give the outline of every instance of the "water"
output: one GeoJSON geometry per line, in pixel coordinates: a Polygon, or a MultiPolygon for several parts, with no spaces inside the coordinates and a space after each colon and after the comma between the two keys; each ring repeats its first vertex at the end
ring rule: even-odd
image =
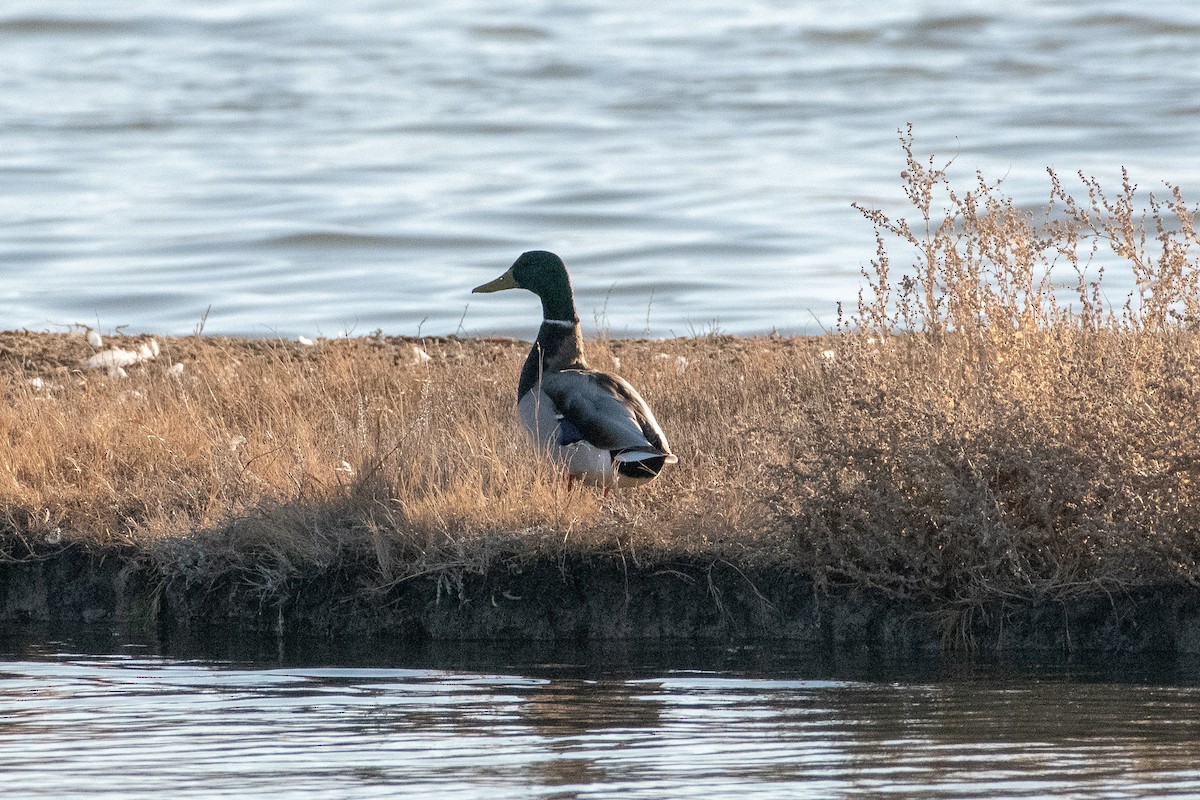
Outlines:
{"type": "Polygon", "coordinates": [[[442,798],[665,798],[906,797],[1055,798],[1200,797],[1200,668],[1170,663],[1110,664],[1049,663],[1016,665],[947,659],[907,663],[793,653],[778,645],[704,650],[685,646],[559,650],[536,647],[355,648],[344,643],[297,647],[294,653],[225,646],[190,652],[137,640],[83,639],[0,640],[0,766],[5,798],[293,798],[437,797],[442,798]]]}
{"type": "Polygon", "coordinates": [[[618,0],[533,3],[276,0],[272,2],[81,0],[67,4],[6,0],[0,14],[0,326],[58,330],[77,324],[171,334],[193,332],[276,335],[497,333],[530,336],[536,325],[537,303],[518,294],[471,298],[469,288],[500,273],[525,248],[555,249],[573,266],[582,318],[620,335],[818,331],[833,320],[836,301],[852,301],[874,248],[871,228],[849,205],[853,201],[900,211],[898,128],[914,122],[920,150],[955,158],[964,186],[976,168],[1000,178],[1023,204],[1040,204],[1046,197],[1045,167],[1093,172],[1111,182],[1122,164],[1147,188],[1172,180],[1200,195],[1200,109],[1194,85],[1200,6],[1184,3],[905,0],[869,7],[839,0],[649,3],[618,0]]]}

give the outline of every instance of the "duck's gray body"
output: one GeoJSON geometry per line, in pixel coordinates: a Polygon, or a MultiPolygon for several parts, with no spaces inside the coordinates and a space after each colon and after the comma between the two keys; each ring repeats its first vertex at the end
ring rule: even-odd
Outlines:
{"type": "Polygon", "coordinates": [[[518,387],[518,408],[521,421],[536,443],[554,458],[566,465],[569,475],[591,485],[627,487],[644,483],[656,477],[664,465],[678,460],[670,451],[666,438],[646,402],[628,382],[618,376],[588,368],[579,350],[579,325],[569,327],[553,322],[544,322],[525,364],[518,387]]]}
{"type": "Polygon", "coordinates": [[[606,487],[629,487],[655,479],[666,464],[677,463],[663,432],[642,396],[621,377],[589,368],[582,354],[582,337],[565,268],[555,254],[536,251],[524,254],[505,275],[475,291],[495,291],[506,288],[528,288],[543,298],[544,320],[521,372],[517,393],[518,411],[522,423],[539,447],[565,466],[570,477],[589,484],[606,487]]]}

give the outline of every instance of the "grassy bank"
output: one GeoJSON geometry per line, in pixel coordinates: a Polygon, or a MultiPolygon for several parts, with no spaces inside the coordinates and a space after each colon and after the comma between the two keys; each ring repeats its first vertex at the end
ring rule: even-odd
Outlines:
{"type": "MultiPolygon", "coordinates": [[[[205,337],[158,340],[160,356],[127,369],[126,378],[78,368],[93,351],[79,335],[0,333],[4,383],[2,501],[7,531],[30,544],[61,540],[149,548],[182,570],[223,570],[244,560],[263,570],[267,583],[284,577],[291,564],[339,559],[347,550],[370,549],[378,581],[398,580],[418,572],[483,569],[495,554],[587,550],[639,558],[643,552],[736,553],[779,545],[761,496],[769,468],[764,418],[803,413],[778,392],[780,373],[793,374],[798,388],[828,372],[816,340],[712,339],[663,342],[592,342],[589,354],[597,365],[616,366],[640,384],[690,456],[672,478],[644,491],[602,495],[567,488],[560,474],[538,458],[516,427],[514,375],[529,345],[508,340],[410,340],[373,337],[302,344],[205,337]]],[[[136,350],[145,339],[109,340],[104,345],[136,350]]]]}
{"type": "Polygon", "coordinates": [[[452,591],[467,577],[510,564],[596,558],[647,568],[685,558],[746,570],[777,567],[829,586],[861,587],[932,609],[947,632],[970,627],[989,604],[1035,602],[1158,585],[1196,585],[1200,572],[1200,373],[1200,303],[1193,215],[1173,188],[1141,212],[1129,182],[1112,198],[1084,175],[1076,199],[1053,174],[1047,212],[1031,216],[982,179],[956,192],[944,170],[912,156],[908,138],[905,186],[916,212],[908,223],[868,209],[881,241],[859,299],[835,332],[806,338],[708,336],[664,341],[590,340],[588,355],[598,368],[617,368],[646,394],[681,461],[648,489],[610,495],[574,490],[533,455],[515,426],[514,379],[528,345],[506,340],[358,338],[302,343],[208,337],[112,337],[102,344],[154,356],[112,371],[83,367],[99,351],[80,334],[0,333],[0,515],[6,560],[76,543],[95,548],[129,546],[168,580],[200,585],[235,578],[268,597],[301,573],[351,570],[357,591],[376,598],[421,575],[452,591]],[[1132,271],[1132,295],[1109,299],[1102,272],[1132,271]]]}

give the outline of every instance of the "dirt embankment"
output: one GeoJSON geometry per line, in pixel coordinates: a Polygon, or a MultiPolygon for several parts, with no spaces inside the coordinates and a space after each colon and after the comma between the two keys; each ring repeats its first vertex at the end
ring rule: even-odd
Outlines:
{"type": "Polygon", "coordinates": [[[861,590],[818,591],[809,579],[784,569],[741,570],[726,563],[704,563],[695,560],[633,568],[616,561],[573,560],[502,564],[482,574],[412,578],[374,596],[362,593],[360,577],[344,570],[298,575],[270,597],[232,578],[204,586],[166,580],[131,551],[93,552],[72,545],[25,561],[0,564],[0,622],[87,622],[177,634],[252,633],[377,637],[406,641],[451,640],[598,641],[636,639],[712,641],[783,640],[819,650],[852,650],[900,657],[949,647],[1012,651],[1079,651],[1200,653],[1200,590],[1176,588],[1144,588],[1118,595],[1083,596],[1068,602],[994,604],[954,619],[938,609],[861,590]]]}

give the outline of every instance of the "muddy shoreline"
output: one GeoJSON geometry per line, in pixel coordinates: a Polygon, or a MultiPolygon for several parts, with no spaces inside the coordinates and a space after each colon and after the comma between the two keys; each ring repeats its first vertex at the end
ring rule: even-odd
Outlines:
{"type": "Polygon", "coordinates": [[[103,550],[71,545],[0,565],[0,623],[92,623],[176,635],[215,634],[223,630],[296,636],[349,636],[407,641],[528,641],[581,643],[626,640],[732,641],[779,640],[814,649],[848,649],[899,657],[965,647],[1012,652],[1200,653],[1200,591],[1193,587],[1149,587],[1121,593],[1087,595],[1066,601],[996,604],[954,617],[870,591],[847,589],[818,590],[809,579],[781,568],[740,569],[728,563],[692,559],[641,567],[598,558],[543,559],[496,565],[484,573],[412,577],[382,592],[364,593],[359,576],[345,568],[300,574],[270,595],[233,575],[202,585],[164,577],[134,548],[103,550]]]}

